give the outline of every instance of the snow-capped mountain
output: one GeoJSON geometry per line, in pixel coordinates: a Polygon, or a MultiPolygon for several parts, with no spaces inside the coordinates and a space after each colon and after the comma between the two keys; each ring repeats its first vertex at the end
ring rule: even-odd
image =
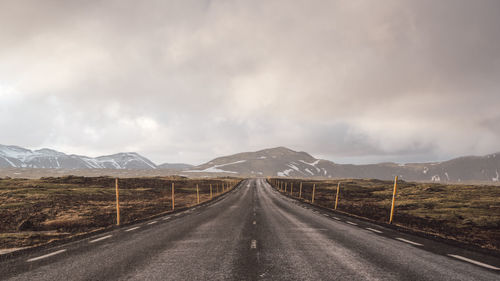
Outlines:
{"type": "Polygon", "coordinates": [[[199,166],[194,166],[186,164],[166,164],[157,165],[146,158],[134,152],[117,154],[93,158],[85,156],[71,155],[49,149],[31,150],[15,146],[0,145],[0,168],[35,168],[58,169],[114,169],[167,171],[174,173],[182,172],[194,176],[198,176],[210,174],[215,176],[222,175],[253,177],[265,176],[270,177],[325,178],[369,178],[387,180],[392,180],[397,174],[402,180],[413,181],[458,182],[500,182],[500,153],[483,156],[472,156],[462,157],[443,162],[427,163],[411,163],[407,164],[387,163],[364,165],[339,164],[326,160],[317,159],[305,152],[298,152],[284,147],[280,147],[251,152],[240,153],[228,156],[220,157],[199,166]]]}
{"type": "Polygon", "coordinates": [[[68,155],[64,153],[49,149],[31,150],[15,146],[0,145],[0,168],[8,168],[12,167],[21,168],[35,168],[58,169],[130,169],[141,170],[154,169],[158,168],[155,164],[146,158],[134,152],[126,153],[121,153],[93,158],[91,157],[75,155],[68,155]]]}
{"type": "Polygon", "coordinates": [[[298,177],[327,176],[327,171],[321,168],[320,163],[325,160],[319,160],[304,152],[297,152],[284,147],[276,147],[278,148],[267,149],[254,152],[239,153],[234,155],[217,158],[205,164],[197,166],[186,172],[195,173],[220,173],[237,174],[261,176],[283,176],[298,177]]]}
{"type": "Polygon", "coordinates": [[[391,180],[397,175],[404,180],[415,181],[454,182],[475,181],[483,181],[498,182],[500,170],[500,153],[493,154],[480,157],[474,156],[456,158],[445,162],[400,164],[392,163],[386,163],[363,165],[339,164],[326,160],[317,159],[305,152],[297,152],[284,147],[279,147],[253,152],[248,152],[217,158],[209,162],[186,171],[192,174],[197,173],[221,173],[229,175],[251,176],[296,177],[304,178],[311,177],[334,178],[369,178],[391,180]]]}

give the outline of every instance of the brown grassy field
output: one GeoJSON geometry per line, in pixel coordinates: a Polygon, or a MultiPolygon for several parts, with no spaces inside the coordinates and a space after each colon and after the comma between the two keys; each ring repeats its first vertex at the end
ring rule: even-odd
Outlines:
{"type": "MultiPolygon", "coordinates": [[[[500,247],[500,187],[484,185],[447,185],[435,183],[415,183],[398,181],[398,186],[393,224],[416,231],[423,232],[477,246],[498,251],[500,247]]],[[[390,215],[393,187],[393,181],[351,179],[345,180],[327,180],[321,181],[290,179],[269,179],[274,186],[277,180],[287,183],[287,193],[290,194],[290,183],[294,186],[293,195],[299,197],[299,184],[303,182],[302,198],[311,201],[313,183],[316,184],[315,199],[315,204],[329,208],[334,208],[335,196],[338,182],[341,182],[338,210],[382,223],[387,223],[390,215]]]]}
{"type": "MultiPolygon", "coordinates": [[[[64,238],[110,227],[116,224],[115,193],[115,179],[108,177],[88,177],[66,176],[67,177],[32,179],[0,179],[0,249],[31,246],[45,243],[55,239],[64,238]]],[[[212,184],[214,197],[222,192],[221,184],[234,186],[238,180],[228,178],[210,179],[188,179],[180,177],[159,177],[157,178],[127,178],[119,180],[121,219],[121,225],[173,210],[172,209],[171,198],[171,184],[175,183],[175,209],[191,206],[197,204],[196,185],[198,184],[200,191],[200,202],[210,200],[210,184],[212,184]]]]}

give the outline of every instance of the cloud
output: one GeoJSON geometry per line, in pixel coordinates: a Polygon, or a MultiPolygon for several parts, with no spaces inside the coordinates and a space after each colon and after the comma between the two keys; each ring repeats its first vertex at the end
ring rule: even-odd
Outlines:
{"type": "Polygon", "coordinates": [[[409,1],[396,1],[255,1],[13,1],[0,3],[0,127],[3,143],[16,144],[34,148],[46,146],[72,153],[95,155],[131,150],[137,151],[157,162],[181,162],[200,163],[218,155],[281,145],[310,152],[316,156],[343,162],[412,161],[439,160],[458,155],[491,153],[499,150],[500,63],[497,48],[500,42],[500,22],[496,14],[500,7],[499,1],[409,1]]]}

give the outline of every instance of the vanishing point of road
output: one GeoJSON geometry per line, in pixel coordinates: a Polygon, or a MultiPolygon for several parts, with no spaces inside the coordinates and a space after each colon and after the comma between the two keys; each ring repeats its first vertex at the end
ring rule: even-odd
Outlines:
{"type": "Polygon", "coordinates": [[[339,280],[500,280],[500,258],[466,250],[424,238],[403,233],[374,224],[320,209],[284,196],[275,191],[264,179],[250,179],[242,182],[237,188],[220,199],[194,208],[134,225],[120,228],[85,239],[0,260],[0,279],[7,280],[339,280]]]}

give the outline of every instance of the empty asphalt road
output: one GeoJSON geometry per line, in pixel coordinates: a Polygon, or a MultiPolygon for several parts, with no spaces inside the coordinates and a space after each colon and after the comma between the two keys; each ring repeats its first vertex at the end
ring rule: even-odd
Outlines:
{"type": "Polygon", "coordinates": [[[0,279],[11,280],[351,280],[500,280],[499,270],[500,262],[498,258],[468,251],[423,238],[403,234],[390,229],[318,209],[284,196],[274,190],[262,179],[245,180],[240,186],[219,201],[179,213],[104,233],[87,239],[2,260],[0,264],[0,279]]]}

